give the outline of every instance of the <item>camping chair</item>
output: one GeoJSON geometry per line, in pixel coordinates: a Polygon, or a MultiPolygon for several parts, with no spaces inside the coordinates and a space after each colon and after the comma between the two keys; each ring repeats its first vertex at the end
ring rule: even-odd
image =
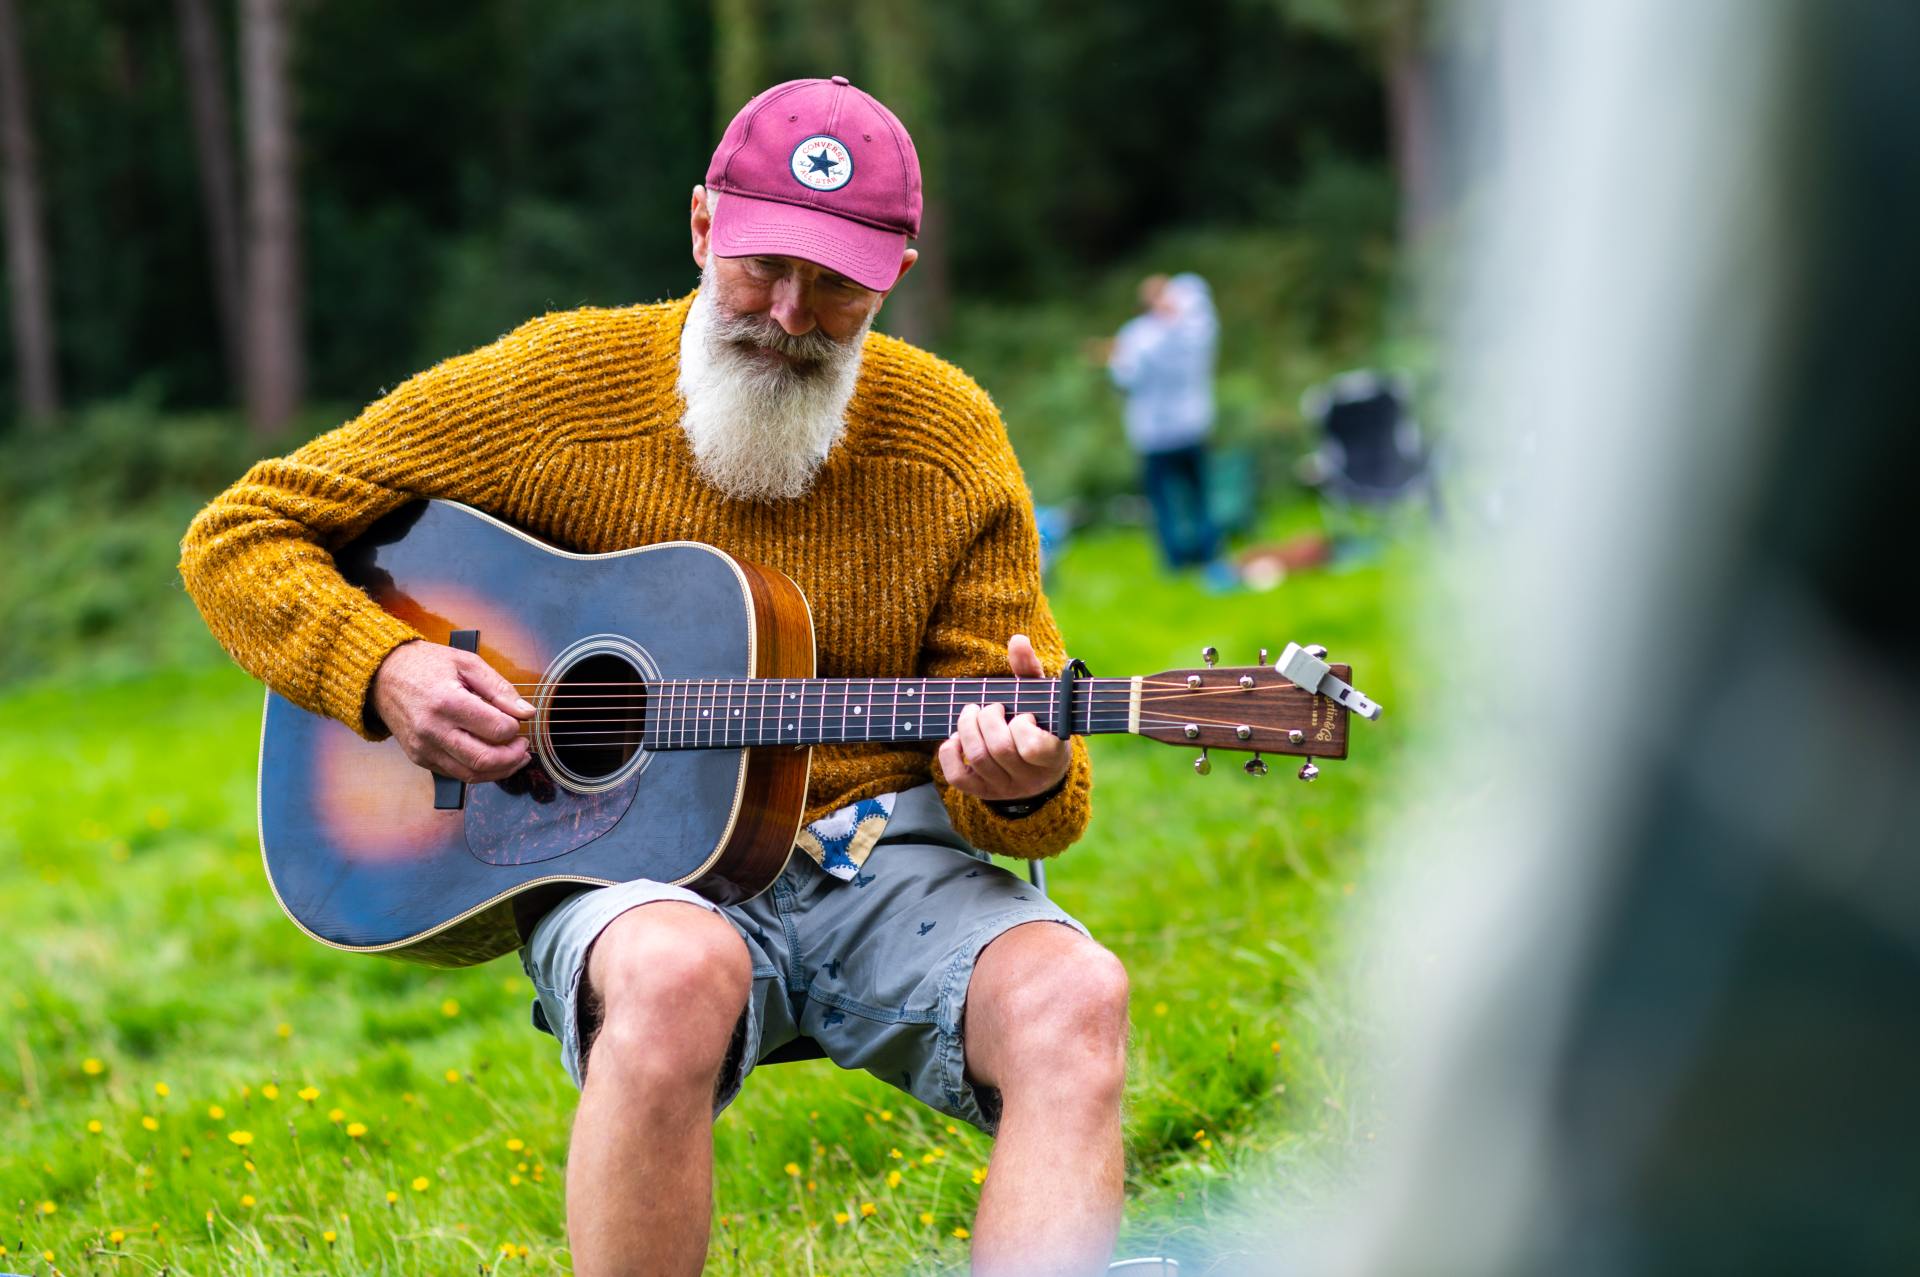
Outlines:
{"type": "Polygon", "coordinates": [[[1439,495],[1433,480],[1433,458],[1410,406],[1411,390],[1406,377],[1364,369],[1346,372],[1304,393],[1301,403],[1303,415],[1317,427],[1322,441],[1319,448],[1296,467],[1302,481],[1318,490],[1335,510],[1384,512],[1413,497],[1425,497],[1433,520],[1440,519],[1439,495]]]}

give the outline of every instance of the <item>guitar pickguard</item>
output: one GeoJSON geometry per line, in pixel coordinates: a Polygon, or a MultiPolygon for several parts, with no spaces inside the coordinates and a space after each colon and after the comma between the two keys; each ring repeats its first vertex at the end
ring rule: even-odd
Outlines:
{"type": "Polygon", "coordinates": [[[583,795],[558,786],[537,759],[515,775],[497,783],[469,786],[465,811],[466,846],[476,859],[491,865],[523,865],[552,859],[590,843],[616,826],[632,804],[639,784],[638,773],[610,790],[583,795]]]}

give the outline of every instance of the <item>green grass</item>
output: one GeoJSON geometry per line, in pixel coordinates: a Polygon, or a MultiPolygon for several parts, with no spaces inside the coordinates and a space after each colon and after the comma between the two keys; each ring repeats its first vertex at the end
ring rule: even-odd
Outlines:
{"type": "MultiPolygon", "coordinates": [[[[260,692],[240,672],[188,666],[112,681],[47,684],[0,694],[0,898],[5,901],[0,1002],[0,1272],[197,1274],[567,1272],[561,1183],[573,1094],[550,1040],[527,1026],[528,984],[512,960],[446,973],[333,952],[305,940],[278,912],[259,868],[251,803],[260,692]]],[[[1255,1244],[1244,1229],[1256,1208],[1310,1214],[1367,1143],[1373,1104],[1353,1065],[1367,1038],[1347,976],[1342,926],[1366,901],[1364,843],[1408,737],[1400,717],[1357,727],[1354,757],[1305,787],[1284,763],[1257,781],[1222,754],[1211,777],[1194,776],[1187,751],[1122,737],[1095,741],[1096,816],[1090,837],[1053,864],[1052,893],[1123,958],[1133,978],[1133,1039],[1126,1128],[1130,1200],[1122,1253],[1170,1251],[1200,1264],[1255,1244]]],[[[883,1274],[964,1270],[964,1240],[991,1143],[868,1077],[806,1063],[763,1070],[716,1127],[718,1199],[710,1272],[883,1274]]],[[[1207,641],[1232,665],[1292,639],[1326,642],[1390,708],[1404,701],[1392,612],[1417,555],[1345,572],[1298,575],[1270,593],[1217,596],[1157,572],[1140,533],[1113,530],[1076,541],[1059,567],[1052,594],[1071,649],[1104,675],[1191,665],[1207,641]]]]}

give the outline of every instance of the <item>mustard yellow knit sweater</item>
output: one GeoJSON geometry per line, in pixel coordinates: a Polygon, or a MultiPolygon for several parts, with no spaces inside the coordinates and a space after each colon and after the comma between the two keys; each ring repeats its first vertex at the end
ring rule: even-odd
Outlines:
{"type": "MultiPolygon", "coordinates": [[[[670,540],[697,540],[783,571],[801,586],[812,608],[821,677],[1004,676],[1008,636],[1028,633],[1050,673],[1059,670],[1064,648],[1039,583],[1037,534],[1023,477],[992,400],[960,370],[902,341],[871,334],[843,436],[806,496],[786,502],[739,502],[699,478],[679,422],[678,341],[691,297],[652,305],[556,313],[530,322],[492,344],[423,372],[288,457],[260,462],[195,518],[183,541],[182,578],[213,632],[236,661],[291,701],[373,736],[364,714],[369,686],[387,652],[418,635],[337,574],[330,553],[394,507],[421,496],[468,503],[574,552],[601,553],[670,540]]],[[[1007,819],[944,783],[930,748],[884,744],[815,747],[806,818],[811,821],[856,800],[935,779],[959,833],[981,849],[1029,858],[1056,853],[1082,835],[1089,815],[1091,774],[1083,741],[1076,740],[1066,788],[1026,818],[1007,819]]]]}

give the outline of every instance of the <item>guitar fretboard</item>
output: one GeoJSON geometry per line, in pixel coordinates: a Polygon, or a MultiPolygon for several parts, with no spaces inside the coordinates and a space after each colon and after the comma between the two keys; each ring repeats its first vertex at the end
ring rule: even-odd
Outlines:
{"type": "MultiPolygon", "coordinates": [[[[1009,717],[1032,713],[1040,727],[1055,734],[1059,715],[1057,679],[978,678],[974,679],[827,679],[663,680],[647,683],[643,746],[653,750],[870,742],[941,741],[951,734],[965,705],[998,703],[1009,717]]],[[[1127,732],[1134,680],[1081,678],[1074,683],[1071,730],[1075,734],[1127,732]]]]}

